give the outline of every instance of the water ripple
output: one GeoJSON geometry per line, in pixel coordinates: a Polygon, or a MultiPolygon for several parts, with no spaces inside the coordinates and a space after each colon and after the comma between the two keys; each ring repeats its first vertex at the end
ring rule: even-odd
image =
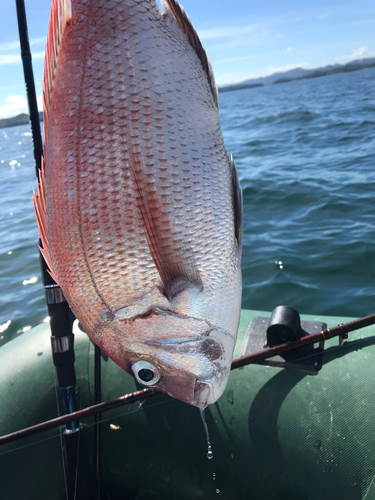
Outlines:
{"type": "Polygon", "coordinates": [[[375,93],[373,84],[375,69],[353,73],[227,93],[220,96],[223,132],[228,151],[234,155],[244,193],[243,307],[269,310],[279,304],[288,304],[306,313],[359,316],[373,313],[375,265],[375,231],[374,203],[375,181],[375,93]],[[283,268],[274,264],[283,261],[283,268]]]}

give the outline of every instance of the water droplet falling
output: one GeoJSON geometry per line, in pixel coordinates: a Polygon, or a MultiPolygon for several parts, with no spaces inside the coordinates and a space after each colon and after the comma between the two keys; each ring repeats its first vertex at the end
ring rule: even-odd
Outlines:
{"type": "Polygon", "coordinates": [[[139,401],[138,406],[138,410],[142,409],[143,406],[146,400],[147,399],[143,399],[139,401]]]}
{"type": "Polygon", "coordinates": [[[204,408],[200,408],[200,412],[206,436],[207,442],[207,457],[208,459],[212,459],[213,457],[212,447],[211,445],[209,433],[207,424],[204,411],[205,410],[204,408]]]}

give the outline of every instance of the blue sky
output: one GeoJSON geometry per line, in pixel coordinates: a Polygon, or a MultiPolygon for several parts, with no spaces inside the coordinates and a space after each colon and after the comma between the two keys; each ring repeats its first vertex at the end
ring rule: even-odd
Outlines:
{"type": "MultiPolygon", "coordinates": [[[[336,63],[344,63],[357,58],[375,56],[375,0],[188,0],[184,0],[182,4],[196,28],[211,59],[218,85],[236,82],[249,78],[268,75],[278,70],[285,70],[299,66],[310,68],[336,63]]],[[[0,0],[0,118],[7,117],[27,111],[22,69],[19,51],[15,4],[12,0],[0,0]]],[[[42,92],[43,57],[50,12],[50,0],[25,0],[37,91],[40,96],[42,92]]]]}

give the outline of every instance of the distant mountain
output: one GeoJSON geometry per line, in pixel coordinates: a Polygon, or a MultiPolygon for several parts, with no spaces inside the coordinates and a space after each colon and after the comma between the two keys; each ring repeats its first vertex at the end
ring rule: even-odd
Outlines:
{"type": "Polygon", "coordinates": [[[266,77],[261,77],[255,80],[254,79],[246,80],[242,83],[249,83],[251,84],[256,83],[260,83],[264,85],[268,85],[273,84],[275,80],[279,79],[279,78],[287,76],[289,78],[297,78],[303,76],[311,70],[307,70],[299,67],[285,72],[278,72],[273,74],[266,77]]]}
{"type": "Polygon", "coordinates": [[[278,72],[271,75],[265,77],[261,77],[254,79],[250,79],[234,84],[227,85],[219,87],[219,92],[224,92],[248,88],[251,88],[273,84],[275,81],[281,78],[287,78],[291,79],[296,78],[303,76],[311,71],[299,67],[285,72],[278,72]]]}
{"type": "Polygon", "coordinates": [[[364,59],[353,61],[344,65],[340,65],[328,66],[322,68],[318,68],[310,71],[306,74],[295,78],[280,78],[274,81],[273,84],[285,83],[290,81],[327,76],[340,73],[347,72],[356,71],[368,68],[375,67],[375,58],[368,58],[364,59]]]}
{"type": "MultiPolygon", "coordinates": [[[[10,118],[0,119],[0,128],[4,128],[16,126],[25,124],[29,123],[29,115],[27,114],[20,114],[18,115],[10,118]]],[[[39,112],[39,118],[42,123],[43,120],[43,112],[39,112]]]]}
{"type": "Polygon", "coordinates": [[[291,81],[330,75],[344,72],[355,71],[367,68],[375,67],[375,58],[367,58],[353,61],[342,65],[338,64],[326,66],[321,68],[316,68],[311,70],[307,70],[299,67],[285,72],[278,72],[268,76],[254,79],[250,79],[234,84],[219,87],[219,93],[224,92],[262,86],[289,82],[291,81]]]}

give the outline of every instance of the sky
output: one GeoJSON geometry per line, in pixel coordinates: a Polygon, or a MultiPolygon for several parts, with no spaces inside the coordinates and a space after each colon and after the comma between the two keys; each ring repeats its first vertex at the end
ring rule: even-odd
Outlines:
{"type": "MultiPolygon", "coordinates": [[[[211,60],[218,86],[233,83],[298,67],[313,68],[336,63],[345,63],[358,58],[375,57],[375,0],[187,0],[183,0],[182,4],[194,25],[211,60]]],[[[10,117],[27,111],[19,46],[15,2],[11,0],[0,0],[0,118],[10,117]]],[[[25,0],[38,101],[41,106],[44,53],[50,13],[51,0],[25,0]]]]}

